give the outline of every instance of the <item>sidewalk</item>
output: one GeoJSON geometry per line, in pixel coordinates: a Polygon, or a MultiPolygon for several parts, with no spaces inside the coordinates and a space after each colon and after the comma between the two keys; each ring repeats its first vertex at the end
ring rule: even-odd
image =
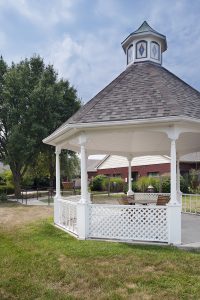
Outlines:
{"type": "Polygon", "coordinates": [[[33,198],[27,199],[27,202],[26,199],[18,199],[19,200],[15,199],[9,199],[9,201],[14,201],[22,204],[23,205],[28,205],[33,206],[31,205],[44,206],[54,206],[54,203],[52,203],[48,204],[48,202],[44,202],[40,200],[45,200],[48,198],[46,197],[40,197],[39,199],[35,198],[33,198]]]}

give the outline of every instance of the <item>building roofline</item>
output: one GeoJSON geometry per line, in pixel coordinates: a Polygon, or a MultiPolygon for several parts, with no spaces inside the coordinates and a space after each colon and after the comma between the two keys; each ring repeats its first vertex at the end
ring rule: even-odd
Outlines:
{"type": "Polygon", "coordinates": [[[57,130],[42,141],[47,144],[48,144],[54,139],[58,137],[67,132],[68,132],[69,137],[70,136],[79,130],[84,129],[103,127],[127,126],[136,125],[144,125],[148,124],[151,125],[161,123],[176,122],[184,122],[184,121],[193,123],[200,124],[200,120],[198,119],[182,116],[173,116],[169,117],[165,117],[142,119],[127,120],[119,121],[121,120],[115,121],[98,122],[86,123],[76,123],[70,124],[68,123],[64,126],[59,129],[61,130],[57,130]]]}

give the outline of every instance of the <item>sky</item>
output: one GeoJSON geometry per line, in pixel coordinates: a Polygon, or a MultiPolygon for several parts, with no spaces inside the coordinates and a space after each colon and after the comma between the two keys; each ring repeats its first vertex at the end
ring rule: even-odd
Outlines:
{"type": "Polygon", "coordinates": [[[9,64],[13,61],[16,63],[25,58],[37,54],[44,58],[46,64],[53,64],[59,76],[69,80],[71,84],[77,89],[78,95],[85,104],[90,99],[126,68],[126,60],[125,55],[121,47],[121,43],[129,34],[135,30],[146,20],[150,26],[167,37],[168,49],[163,55],[163,66],[200,91],[200,82],[199,78],[200,70],[200,0],[116,0],[0,0],[0,52],[9,64]]]}

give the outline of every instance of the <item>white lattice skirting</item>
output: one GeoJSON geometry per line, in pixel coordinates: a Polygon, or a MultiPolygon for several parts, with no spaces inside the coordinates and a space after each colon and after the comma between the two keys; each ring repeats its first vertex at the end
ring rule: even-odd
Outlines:
{"type": "Polygon", "coordinates": [[[112,239],[128,240],[149,241],[164,242],[168,242],[168,231],[167,212],[167,208],[164,206],[156,206],[152,207],[148,206],[135,206],[103,205],[99,205],[91,204],[89,211],[89,237],[93,238],[112,239]]]}

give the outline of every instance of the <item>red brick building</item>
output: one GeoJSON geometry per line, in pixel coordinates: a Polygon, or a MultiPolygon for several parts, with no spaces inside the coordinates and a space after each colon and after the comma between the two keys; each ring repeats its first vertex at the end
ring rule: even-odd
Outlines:
{"type": "MultiPolygon", "coordinates": [[[[170,157],[158,155],[159,156],[145,156],[134,158],[131,163],[132,175],[133,180],[135,180],[139,177],[144,176],[170,176],[170,157]]],[[[126,180],[128,177],[128,163],[126,157],[115,156],[107,156],[102,160],[89,160],[88,169],[88,177],[90,178],[95,176],[101,174],[114,177],[119,176],[126,180]]],[[[197,159],[195,162],[195,157],[187,159],[180,162],[180,169],[181,175],[188,174],[190,169],[199,169],[200,165],[197,159]]]]}

